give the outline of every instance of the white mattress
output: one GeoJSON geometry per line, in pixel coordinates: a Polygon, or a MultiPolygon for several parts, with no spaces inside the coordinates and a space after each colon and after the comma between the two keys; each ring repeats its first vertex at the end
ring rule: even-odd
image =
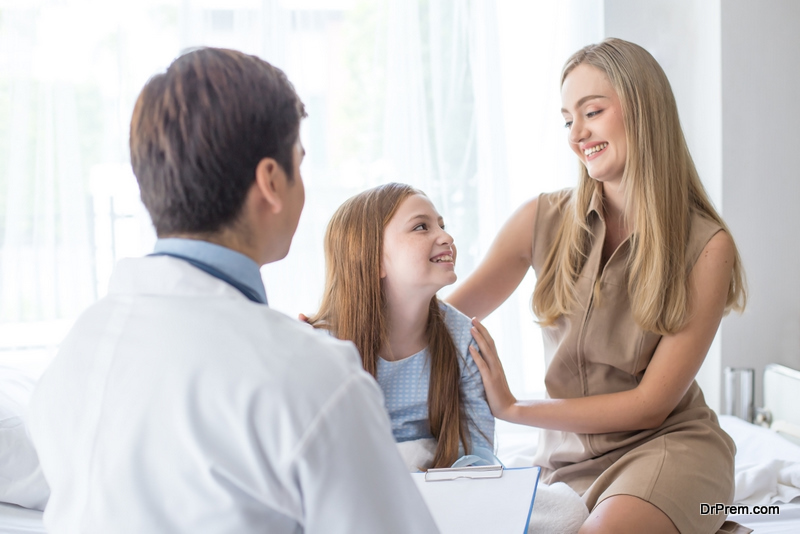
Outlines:
{"type": "Polygon", "coordinates": [[[746,515],[738,514],[730,515],[729,519],[737,522],[754,530],[755,534],[795,534],[800,533],[800,501],[796,498],[792,503],[778,504],[780,511],[780,515],[756,515],[750,514],[746,515]]]}

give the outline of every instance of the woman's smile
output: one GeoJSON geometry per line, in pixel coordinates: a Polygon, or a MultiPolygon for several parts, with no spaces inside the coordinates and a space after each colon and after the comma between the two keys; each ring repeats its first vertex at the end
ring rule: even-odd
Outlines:
{"type": "Polygon", "coordinates": [[[601,152],[607,148],[609,144],[606,141],[601,143],[594,143],[586,146],[583,150],[587,160],[592,160],[599,156],[601,152]]]}
{"type": "Polygon", "coordinates": [[[595,67],[582,63],[569,73],[562,86],[562,112],[568,132],[568,141],[571,148],[586,167],[590,177],[601,182],[612,182],[619,181],[624,173],[627,153],[626,135],[621,105],[618,97],[606,75],[595,67]]]}

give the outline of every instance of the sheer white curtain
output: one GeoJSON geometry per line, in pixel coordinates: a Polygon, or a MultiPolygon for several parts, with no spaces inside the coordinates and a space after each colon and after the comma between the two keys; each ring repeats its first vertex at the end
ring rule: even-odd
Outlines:
{"type": "Polygon", "coordinates": [[[68,71],[42,61],[46,39],[43,35],[55,22],[54,17],[42,18],[32,9],[4,9],[0,11],[3,32],[0,36],[1,70],[0,143],[0,240],[0,349],[6,352],[19,346],[32,346],[41,351],[57,343],[65,327],[64,317],[73,317],[96,298],[92,243],[90,202],[87,192],[87,180],[83,166],[79,117],[84,94],[68,71]]]}
{"type": "MultiPolygon", "coordinates": [[[[495,118],[494,129],[486,134],[493,141],[501,139],[506,175],[495,174],[491,182],[484,182],[488,189],[504,191],[505,195],[492,198],[488,193],[481,193],[482,211],[487,213],[477,245],[480,258],[485,253],[494,235],[511,213],[524,202],[540,193],[573,186],[577,178],[577,161],[567,145],[560,109],[560,71],[567,57],[583,46],[603,39],[603,0],[575,0],[560,2],[524,2],[496,0],[497,37],[494,42],[498,49],[489,55],[488,62],[498,62],[500,98],[481,98],[477,100],[479,106],[492,106],[485,112],[494,117],[502,117],[502,123],[495,118]]],[[[535,280],[531,271],[515,293],[486,322],[496,340],[512,389],[522,395],[544,394],[544,361],[541,334],[529,307],[535,280]]],[[[492,51],[492,47],[484,42],[482,50],[492,51]]]]}
{"type": "MultiPolygon", "coordinates": [[[[560,128],[558,74],[564,59],[576,48],[602,38],[601,0],[519,2],[508,0],[136,0],[106,3],[93,0],[40,0],[33,4],[0,3],[0,211],[0,360],[31,361],[36,346],[41,367],[79,311],[104,293],[116,259],[149,253],[155,239],[128,163],[127,128],[135,97],[149,76],[163,69],[183,50],[202,45],[230,47],[258,55],[286,71],[309,110],[301,133],[308,155],[302,170],[307,190],[306,206],[288,259],[262,270],[271,305],[292,315],[316,310],[323,284],[322,238],[329,217],[342,201],[367,187],[394,180],[409,183],[425,191],[443,215],[459,246],[458,275],[463,279],[476,267],[502,223],[522,202],[540,192],[573,184],[576,173],[560,128]]],[[[533,280],[526,280],[520,290],[489,320],[516,391],[542,390],[541,342],[528,307],[533,280]]]]}

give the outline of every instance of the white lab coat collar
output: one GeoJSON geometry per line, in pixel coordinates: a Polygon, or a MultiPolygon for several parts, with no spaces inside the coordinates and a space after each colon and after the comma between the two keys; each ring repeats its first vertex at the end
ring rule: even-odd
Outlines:
{"type": "Polygon", "coordinates": [[[196,297],[201,296],[217,296],[249,301],[241,292],[232,286],[202,271],[182,260],[167,256],[151,256],[142,258],[127,258],[119,261],[109,283],[109,295],[148,295],[196,297]]]}

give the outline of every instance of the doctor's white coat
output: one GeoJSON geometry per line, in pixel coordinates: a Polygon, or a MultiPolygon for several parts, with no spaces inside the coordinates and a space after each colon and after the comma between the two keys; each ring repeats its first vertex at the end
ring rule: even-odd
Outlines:
{"type": "Polygon", "coordinates": [[[43,517],[49,533],[331,533],[435,533],[434,522],[398,455],[378,385],[362,369],[355,348],[248,299],[232,287],[178,259],[166,257],[121,260],[114,274],[108,296],[89,308],[77,322],[34,392],[30,407],[30,429],[52,495],[43,517]]]}

